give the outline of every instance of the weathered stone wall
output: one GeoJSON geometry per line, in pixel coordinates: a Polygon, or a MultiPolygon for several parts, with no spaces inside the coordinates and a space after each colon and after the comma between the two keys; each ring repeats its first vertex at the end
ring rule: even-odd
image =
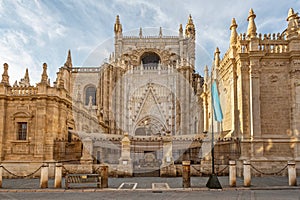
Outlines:
{"type": "Polygon", "coordinates": [[[291,96],[289,70],[289,62],[285,60],[276,60],[268,61],[266,57],[261,63],[260,82],[260,98],[261,106],[260,104],[261,112],[261,133],[263,137],[275,137],[279,136],[290,137],[290,129],[291,117],[290,119],[291,96]]]}

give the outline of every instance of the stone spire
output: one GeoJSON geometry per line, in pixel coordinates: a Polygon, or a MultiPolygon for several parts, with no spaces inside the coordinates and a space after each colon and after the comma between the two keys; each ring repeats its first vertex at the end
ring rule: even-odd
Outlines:
{"type": "Polygon", "coordinates": [[[8,64],[6,63],[3,64],[4,68],[4,71],[2,75],[2,78],[1,83],[5,85],[9,85],[9,81],[8,70],[8,64]]]}
{"type": "Polygon", "coordinates": [[[67,59],[64,65],[64,66],[68,68],[72,68],[72,63],[71,52],[72,51],[68,50],[68,54],[67,59]]]}
{"type": "Polygon", "coordinates": [[[218,47],[217,47],[214,54],[214,63],[216,68],[218,68],[220,63],[220,52],[218,47]]]}
{"type": "Polygon", "coordinates": [[[249,17],[248,15],[247,21],[249,22],[248,25],[247,33],[247,37],[251,38],[255,38],[257,34],[256,30],[257,32],[257,30],[254,19],[256,18],[256,14],[255,16],[253,9],[251,8],[249,12],[249,17]]]}
{"type": "Polygon", "coordinates": [[[30,81],[29,77],[28,68],[26,68],[26,71],[23,79],[20,80],[19,85],[25,87],[31,86],[30,85],[30,81]]]}
{"type": "Polygon", "coordinates": [[[182,24],[180,24],[179,29],[179,37],[183,37],[183,29],[182,24]]]}
{"type": "Polygon", "coordinates": [[[230,41],[230,46],[234,46],[237,42],[237,32],[236,30],[238,26],[236,23],[235,17],[234,19],[233,17],[230,28],[231,32],[230,41]]]}
{"type": "Polygon", "coordinates": [[[293,9],[294,8],[290,8],[288,14],[287,20],[288,22],[288,26],[286,31],[287,35],[287,38],[290,38],[298,35],[299,23],[299,18],[298,13],[295,13],[293,9]]]}
{"type": "Polygon", "coordinates": [[[162,27],[160,27],[159,32],[159,37],[162,37],[162,27]]]}
{"type": "Polygon", "coordinates": [[[209,76],[208,71],[208,67],[206,64],[204,71],[204,80],[207,84],[209,76]]]}
{"type": "Polygon", "coordinates": [[[186,26],[185,33],[186,37],[195,37],[195,28],[192,18],[191,13],[189,16],[188,22],[186,26]]]}
{"type": "Polygon", "coordinates": [[[41,78],[41,83],[43,83],[47,84],[48,82],[47,68],[47,64],[45,63],[43,63],[43,72],[41,78]]]}
{"type": "Polygon", "coordinates": [[[143,35],[142,32],[142,27],[141,26],[139,32],[139,36],[141,39],[143,35]]]}
{"type": "Polygon", "coordinates": [[[115,35],[123,34],[122,33],[122,26],[120,22],[119,15],[116,16],[115,26],[114,24],[114,29],[115,35]]]}
{"type": "Polygon", "coordinates": [[[292,8],[290,8],[288,12],[287,22],[288,21],[291,19],[295,18],[297,16],[294,12],[294,9],[292,8]]]}

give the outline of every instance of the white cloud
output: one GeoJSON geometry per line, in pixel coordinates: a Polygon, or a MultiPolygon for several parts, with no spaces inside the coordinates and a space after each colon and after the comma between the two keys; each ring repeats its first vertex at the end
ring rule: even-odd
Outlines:
{"type": "Polygon", "coordinates": [[[125,34],[138,35],[138,27],[155,27],[149,32],[145,29],[145,34],[158,34],[159,27],[163,27],[163,34],[177,35],[180,22],[185,26],[189,14],[192,14],[197,31],[197,37],[196,41],[198,46],[197,69],[201,70],[205,64],[211,65],[215,48],[219,47],[222,55],[228,49],[230,32],[229,28],[232,18],[235,17],[239,26],[238,32],[246,32],[248,11],[252,7],[257,15],[256,22],[259,33],[282,32],[286,26],[286,18],[288,9],[293,6],[296,12],[300,12],[300,2],[296,0],[285,1],[275,0],[259,1],[261,0],[243,1],[238,0],[222,1],[217,0],[181,1],[167,0],[163,1],[155,0],[151,1],[141,0],[128,0],[96,1],[92,0],[78,1],[67,0],[61,2],[36,0],[32,1],[0,1],[0,38],[0,62],[6,62],[10,65],[9,72],[12,80],[19,79],[24,76],[25,68],[28,67],[33,82],[39,82],[43,61],[48,63],[48,72],[53,82],[57,69],[65,62],[67,50],[72,49],[73,65],[98,65],[113,49],[113,44],[106,42],[107,38],[113,38],[113,27],[115,16],[119,13],[125,34]]]}

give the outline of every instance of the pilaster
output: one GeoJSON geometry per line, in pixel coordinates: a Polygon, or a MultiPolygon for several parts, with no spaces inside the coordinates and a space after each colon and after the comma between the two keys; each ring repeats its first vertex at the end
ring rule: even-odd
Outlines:
{"type": "Polygon", "coordinates": [[[5,148],[3,148],[5,132],[6,128],[5,130],[6,125],[5,127],[6,111],[6,103],[5,99],[0,99],[0,108],[1,112],[0,117],[0,145],[2,148],[0,150],[0,163],[4,158],[4,154],[3,149],[5,148]]]}

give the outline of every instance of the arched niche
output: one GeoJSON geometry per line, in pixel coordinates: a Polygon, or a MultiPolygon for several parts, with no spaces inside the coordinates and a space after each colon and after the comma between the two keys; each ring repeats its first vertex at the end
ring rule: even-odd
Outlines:
{"type": "Polygon", "coordinates": [[[155,69],[159,66],[158,65],[161,61],[160,56],[154,52],[146,52],[142,54],[141,59],[140,59],[145,69],[155,69]]]}

